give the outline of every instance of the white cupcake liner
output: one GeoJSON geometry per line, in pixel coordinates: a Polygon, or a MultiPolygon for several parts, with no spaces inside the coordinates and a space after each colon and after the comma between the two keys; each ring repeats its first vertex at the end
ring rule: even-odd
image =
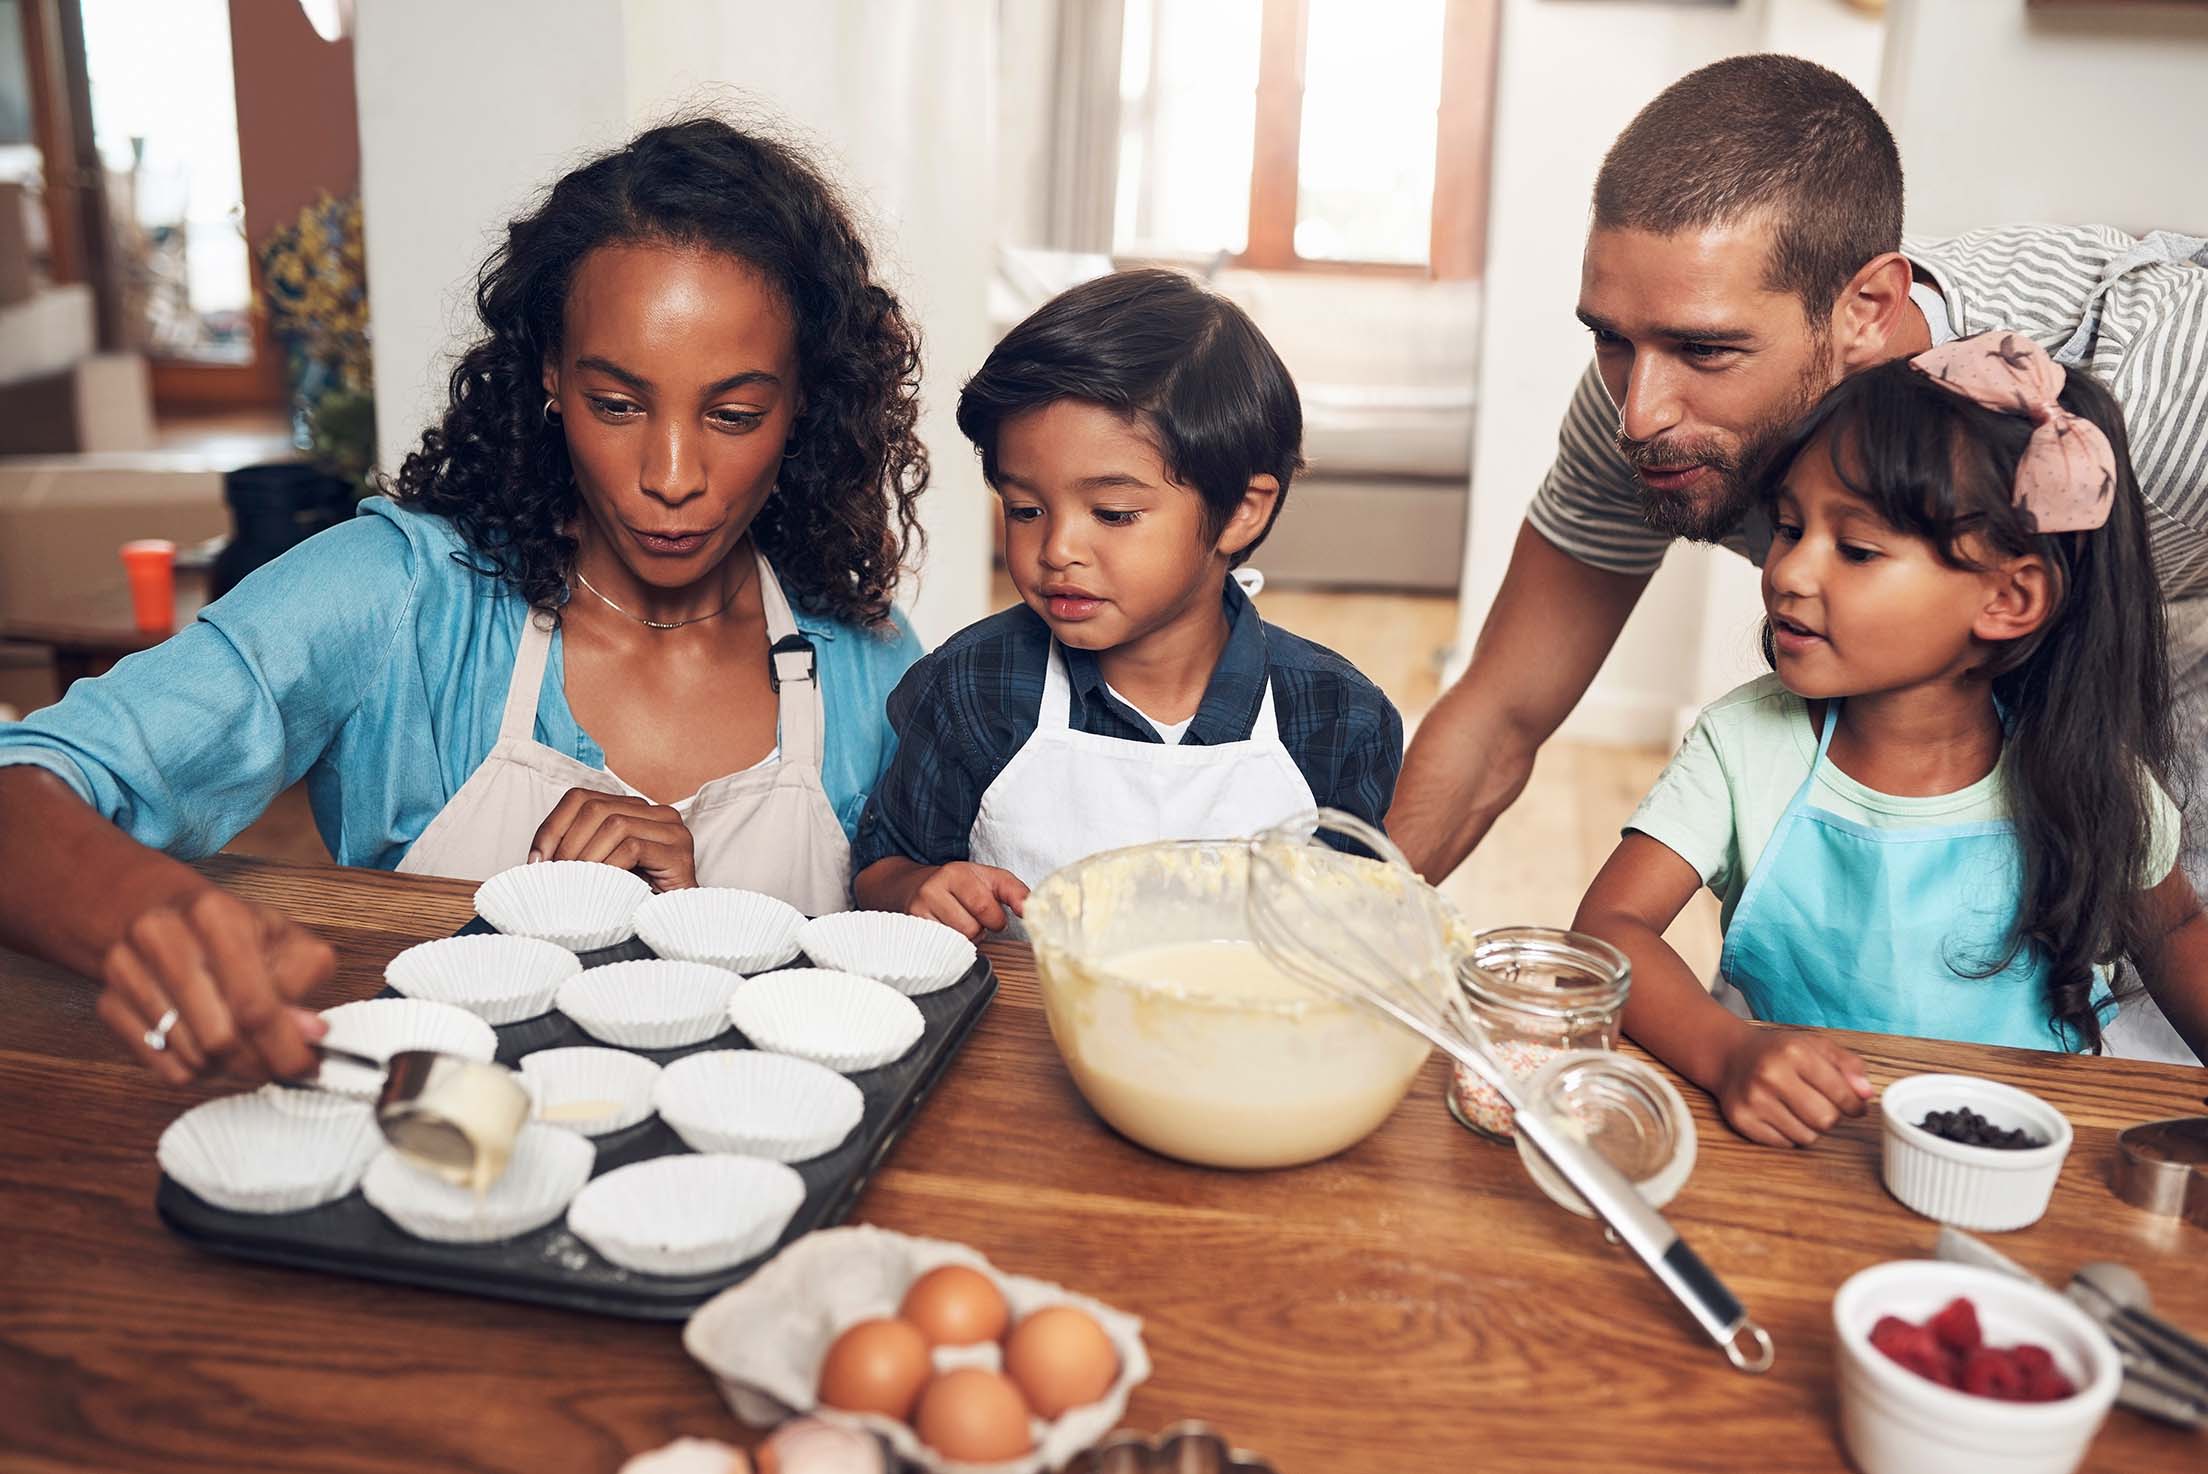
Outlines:
{"type": "Polygon", "coordinates": [[[565,948],[529,937],[494,934],[468,934],[427,941],[401,952],[385,966],[385,982],[402,995],[461,1007],[495,1026],[519,1022],[548,1013],[560,983],[581,970],[581,960],[565,948]]]}
{"type": "Polygon", "coordinates": [[[622,962],[587,970],[564,983],[555,998],[559,1009],[592,1037],[605,1043],[631,1049],[666,1049],[704,1042],[727,1028],[727,1005],[731,992],[743,982],[739,974],[707,964],[656,959],[622,962]]]}
{"type": "Polygon", "coordinates": [[[595,1163],[596,1148],[583,1137],[548,1126],[525,1123],[516,1138],[511,1158],[502,1174],[479,1196],[471,1187],[455,1185],[412,1164],[397,1151],[386,1148],[369,1166],[360,1186],[369,1203],[405,1233],[424,1240],[451,1243],[487,1243],[523,1235],[556,1219],[588,1179],[595,1163]]]}
{"type": "Polygon", "coordinates": [[[603,1101],[615,1107],[606,1113],[585,1118],[566,1118],[541,1122],[585,1136],[602,1136],[636,1125],[653,1115],[653,1097],[662,1069],[648,1058],[616,1048],[576,1046],[537,1051],[523,1057],[518,1067],[525,1087],[529,1090],[539,1112],[564,1104],[603,1101]]]}
{"type": "MultiPolygon", "coordinates": [[[[968,1246],[862,1226],[819,1230],[796,1240],[745,1281],[717,1295],[694,1313],[684,1329],[683,1347],[713,1375],[738,1419],[755,1428],[771,1427],[798,1413],[883,1435],[912,1467],[944,1474],[974,1468],[945,1459],[920,1443],[912,1427],[896,1420],[817,1405],[817,1371],[834,1338],[860,1320],[895,1314],[910,1284],[923,1273],[947,1264],[965,1265],[989,1277],[1004,1293],[1015,1324],[1042,1308],[1069,1304],[1093,1317],[1118,1355],[1118,1374],[1102,1399],[1068,1410],[1054,1421],[1032,1420],[1037,1446],[1016,1460],[986,1467],[993,1474],[1032,1474],[1067,1467],[1122,1424],[1131,1394],[1152,1372],[1139,1318],[1052,1283],[1003,1273],[968,1246]]],[[[931,1359],[939,1372],[956,1360],[939,1349],[931,1359]]]]}
{"type": "Polygon", "coordinates": [[[728,1268],[760,1254],[777,1240],[806,1195],[803,1181],[791,1166],[750,1157],[714,1154],[668,1156],[643,1161],[602,1174],[576,1195],[568,1210],[567,1226],[576,1236],[618,1267],[649,1274],[693,1276],[728,1268]]]}
{"type": "MultiPolygon", "coordinates": [[[[428,1050],[488,1062],[496,1056],[497,1038],[490,1025],[472,1013],[452,1005],[415,998],[360,1000],[324,1010],[321,1016],[330,1026],[324,1044],[386,1061],[394,1054],[408,1050],[428,1050]]],[[[382,1075],[341,1061],[325,1061],[320,1076],[324,1089],[371,1100],[381,1091],[382,1075]]]]}
{"type": "Polygon", "coordinates": [[[865,1106],[859,1088],[830,1068],[799,1058],[753,1050],[716,1050],[689,1056],[666,1067],[653,1094],[656,1110],[684,1141],[697,1151],[750,1155],[782,1162],[802,1162],[837,1148],[861,1121],[865,1106]]]}
{"type": "Polygon", "coordinates": [[[796,938],[806,957],[823,967],[875,979],[909,996],[923,995],[954,984],[972,967],[977,955],[975,945],[950,927],[926,918],[886,911],[854,911],[823,916],[805,923],[796,938]]]}
{"type": "Polygon", "coordinates": [[[632,872],[589,861],[547,861],[510,868],[483,882],[474,895],[476,913],[501,933],[537,938],[579,952],[611,947],[632,936],[634,912],[652,894],[648,884],[632,872]]]}
{"type": "Polygon", "coordinates": [[[182,1114],[163,1131],[157,1146],[157,1159],[164,1173],[213,1206],[240,1213],[272,1214],[302,1211],[336,1200],[351,1192],[382,1142],[370,1110],[357,1104],[350,1110],[288,1111],[259,1091],[208,1101],[182,1114]]]}
{"type": "Polygon", "coordinates": [[[798,955],[798,934],[806,919],[800,911],[778,898],[761,893],[729,888],[693,888],[654,895],[641,905],[635,915],[636,935],[662,958],[706,963],[747,974],[780,966],[798,955]]]}
{"type": "Polygon", "coordinates": [[[726,1005],[729,1019],[757,1048],[808,1060],[845,1074],[870,1070],[900,1058],[918,1042],[926,1025],[912,999],[871,978],[828,969],[800,968],[765,974],[741,983],[726,1005]]]}

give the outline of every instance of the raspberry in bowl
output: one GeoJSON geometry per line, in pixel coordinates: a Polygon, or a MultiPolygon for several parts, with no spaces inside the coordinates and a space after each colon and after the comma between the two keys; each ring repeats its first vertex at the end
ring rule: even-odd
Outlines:
{"type": "Polygon", "coordinates": [[[2042,1286],[1992,1270],[1937,1261],[1887,1262],[1859,1272],[1842,1285],[1834,1300],[1841,1434],[1851,1460],[1867,1474],[2071,1474],[2104,1420],[2121,1382],[2121,1362],[2104,1332],[2064,1297],[2042,1286]]]}

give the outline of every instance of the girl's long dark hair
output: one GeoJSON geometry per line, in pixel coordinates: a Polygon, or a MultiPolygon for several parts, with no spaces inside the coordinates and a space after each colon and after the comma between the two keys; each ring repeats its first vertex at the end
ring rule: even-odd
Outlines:
{"type": "Polygon", "coordinates": [[[795,604],[860,625],[885,620],[902,563],[920,537],[914,505],[928,482],[927,454],[917,437],[919,351],[916,334],[896,297],[874,280],[870,255],[839,195],[795,147],[707,116],[659,126],[560,178],[533,211],[515,220],[479,273],[475,302],[485,331],[464,353],[450,376],[448,408],[401,465],[394,488],[398,500],[452,520],[486,573],[502,578],[538,608],[555,609],[565,600],[577,542],[565,530],[580,508],[564,434],[543,416],[542,364],[559,353],[564,305],[572,273],[588,252],[610,243],[659,242],[724,251],[764,274],[780,290],[794,316],[805,408],[792,427],[777,485],[750,529],[795,604]]]}
{"type": "Polygon", "coordinates": [[[1972,537],[1996,560],[2037,553],[2052,575],[2053,611],[2032,635],[1992,648],[1985,668],[2008,728],[2002,761],[2021,850],[2021,902],[2006,955],[1985,961],[1982,976],[1998,971],[2028,945],[2049,961],[2049,1018],[2059,1035],[2079,1049],[2098,1052],[2102,1025],[2092,1002],[2096,965],[2136,955],[2146,941],[2138,893],[2161,878],[2148,875],[2158,783],[2169,783],[2174,753],[2162,599],[2150,557],[2144,505],[2131,467],[2121,410],[2108,390],[2080,369],[2069,368],[2061,405],[2104,430],[2115,452],[2118,474],[2112,511],[2099,530],[2042,535],[2012,500],[2016,469],[2034,426],[2022,416],[1984,409],[1899,360],[1850,376],[1828,394],[1764,459],[1755,483],[1768,508],[1795,459],[1819,441],[1840,481],[1898,531],[1925,539],[1951,567],[1979,568],[1962,543],[1972,537]]]}

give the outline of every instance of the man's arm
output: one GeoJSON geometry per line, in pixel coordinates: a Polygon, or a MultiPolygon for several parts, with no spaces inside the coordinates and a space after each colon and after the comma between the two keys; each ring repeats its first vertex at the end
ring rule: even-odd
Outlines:
{"type": "Polygon", "coordinates": [[[1470,665],[1424,719],[1408,749],[1386,828],[1419,873],[1437,884],[1466,858],[1497,818],[1522,793],[1538,750],[1579,701],[1607,656],[1650,577],[1601,570],[1563,552],[1529,524],[1521,527],[1502,586],[1480,632],[1470,665]]]}

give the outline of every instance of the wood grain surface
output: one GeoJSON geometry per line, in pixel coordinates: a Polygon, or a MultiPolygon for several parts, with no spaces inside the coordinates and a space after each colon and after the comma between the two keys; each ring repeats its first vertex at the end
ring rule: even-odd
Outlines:
{"type": "MultiPolygon", "coordinates": [[[[1063,1282],[1143,1316],[1155,1370],[1126,1419],[1145,1431],[1200,1416],[1292,1474],[1420,1469],[1839,1471],[1829,1303],[1843,1278],[1879,1260],[1928,1254],[1935,1227],[1889,1199],[1878,1182],[1876,1115],[1800,1152],[1755,1147],[1731,1135],[1696,1091],[1700,1164],[1668,1216],[1777,1338],[1778,1366],[1760,1380],[1732,1373],[1628,1257],[1534,1190],[1511,1151],[1475,1139],[1447,1117],[1438,1061],[1379,1133],[1334,1160],[1298,1171],[1236,1175],[1167,1163],[1114,1136],[1081,1103],[1052,1046],[1024,949],[990,945],[1003,987],[990,1014],[858,1206],[857,1220],[970,1243],[1004,1269],[1063,1282]]],[[[614,1471],[624,1458],[684,1433],[750,1442],[669,1328],[244,1264],[205,1253],[166,1233],[153,1212],[155,1138],[181,1109],[216,1090],[169,1090],[128,1063],[92,1018],[90,987],[27,959],[0,954],[0,1468],[12,1471],[614,1471]]],[[[2103,1186],[2117,1128],[2202,1109],[2203,1071],[1854,1035],[1879,1081],[1934,1068],[1987,1074],[2033,1090],[2069,1115],[2078,1137],[2047,1218],[1996,1243],[2032,1270],[2061,1280],[2087,1259],[2118,1258],[2140,1268],[2173,1318],[2208,1329],[2208,1234],[2126,1208],[2103,1186]]],[[[231,858],[205,866],[222,884],[302,918],[338,945],[342,972],[318,1006],[373,994],[389,956],[470,918],[467,884],[231,858]]],[[[2086,1467],[2128,1473],[2202,1466],[2204,1442],[2117,1411],[2096,1441],[2086,1467]]]]}

